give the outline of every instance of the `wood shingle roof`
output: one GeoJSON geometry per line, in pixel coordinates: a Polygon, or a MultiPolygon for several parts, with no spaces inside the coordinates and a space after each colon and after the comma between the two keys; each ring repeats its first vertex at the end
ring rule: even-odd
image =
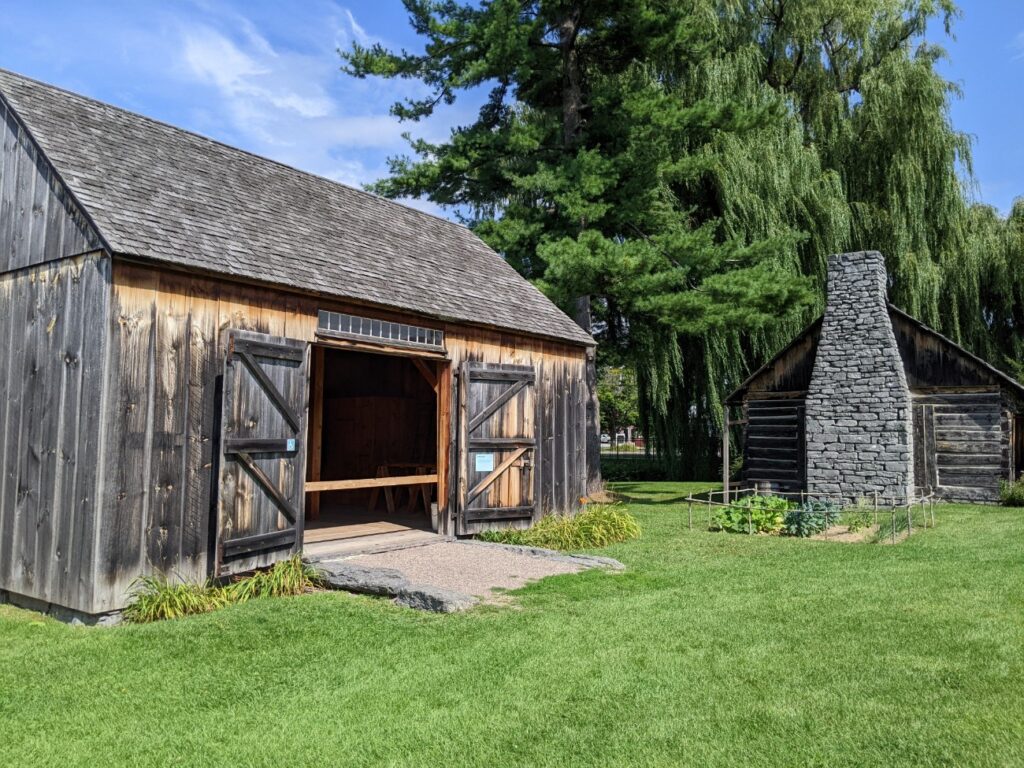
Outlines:
{"type": "Polygon", "coordinates": [[[477,324],[590,345],[593,339],[467,228],[411,208],[203,137],[0,69],[0,93],[21,120],[91,218],[113,253],[300,289],[447,320],[477,324]]]}

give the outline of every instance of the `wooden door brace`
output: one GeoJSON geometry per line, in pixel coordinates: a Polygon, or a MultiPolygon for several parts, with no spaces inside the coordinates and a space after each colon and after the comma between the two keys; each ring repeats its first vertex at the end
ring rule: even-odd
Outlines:
{"type": "Polygon", "coordinates": [[[482,424],[500,408],[520,392],[532,382],[522,379],[515,382],[515,384],[501,393],[495,400],[490,403],[475,416],[470,422],[468,426],[468,432],[472,432],[482,424]]]}
{"type": "Polygon", "coordinates": [[[298,517],[297,512],[272,481],[261,468],[254,463],[248,452],[240,451],[233,454],[237,459],[249,472],[278,506],[291,523],[295,524],[298,517]]]}
{"type": "Polygon", "coordinates": [[[473,501],[503,473],[508,469],[521,457],[528,451],[532,449],[532,446],[528,446],[519,448],[479,482],[469,493],[466,502],[467,505],[473,501]]]}

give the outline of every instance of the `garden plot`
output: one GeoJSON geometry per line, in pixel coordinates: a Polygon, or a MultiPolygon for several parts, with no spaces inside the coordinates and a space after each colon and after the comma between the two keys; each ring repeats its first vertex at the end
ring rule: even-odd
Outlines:
{"type": "Polygon", "coordinates": [[[931,496],[916,498],[905,504],[899,505],[874,499],[848,504],[826,499],[809,499],[804,494],[762,493],[752,489],[728,492],[711,491],[687,497],[689,528],[704,525],[707,530],[746,534],[775,535],[843,543],[898,543],[916,531],[935,526],[934,504],[931,496]]]}

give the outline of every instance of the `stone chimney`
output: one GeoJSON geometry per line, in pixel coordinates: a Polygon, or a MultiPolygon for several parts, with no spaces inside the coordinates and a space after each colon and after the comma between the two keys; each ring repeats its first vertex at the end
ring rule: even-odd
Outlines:
{"type": "Polygon", "coordinates": [[[872,498],[874,494],[903,503],[913,494],[913,437],[910,393],[888,311],[884,257],[877,251],[836,254],[829,258],[826,308],[806,403],[807,491],[813,497],[854,501],[860,497],[872,498]]]}

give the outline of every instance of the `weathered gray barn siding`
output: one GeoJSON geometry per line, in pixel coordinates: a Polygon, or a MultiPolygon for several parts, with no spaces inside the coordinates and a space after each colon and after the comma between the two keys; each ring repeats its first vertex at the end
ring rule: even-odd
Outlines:
{"type": "Polygon", "coordinates": [[[0,98],[2,145],[0,152],[0,273],[6,272],[98,249],[100,245],[100,239],[46,159],[39,151],[33,139],[4,100],[0,98]]]}
{"type": "MultiPolygon", "coordinates": [[[[200,581],[212,573],[214,552],[214,477],[218,419],[215,384],[224,364],[223,331],[231,328],[314,342],[319,309],[347,311],[409,322],[412,318],[292,292],[185,273],[114,258],[111,314],[104,498],[98,541],[96,613],[121,608],[132,581],[142,573],[160,572],[200,581]]],[[[537,433],[538,514],[575,507],[585,492],[585,396],[583,347],[453,324],[418,320],[444,330],[451,363],[442,385],[441,401],[455,394],[453,374],[464,361],[532,365],[536,369],[538,413],[537,433]]],[[[453,497],[456,409],[452,406],[449,432],[439,438],[450,446],[448,473],[439,483],[438,498],[447,503],[453,497]]],[[[441,511],[444,526],[450,523],[446,508],[441,511]]]]}
{"type": "Polygon", "coordinates": [[[104,383],[103,367],[110,280],[110,260],[98,254],[53,262],[0,275],[0,344],[6,351],[0,381],[0,584],[6,590],[45,603],[53,603],[87,612],[92,610],[95,528],[98,512],[98,488],[101,481],[101,412],[104,383]]]}
{"type": "Polygon", "coordinates": [[[101,239],[5,99],[0,98],[0,349],[5,351],[0,375],[0,588],[42,603],[53,603],[87,612],[92,610],[95,526],[98,497],[104,347],[110,287],[110,261],[100,252],[101,239]]]}

